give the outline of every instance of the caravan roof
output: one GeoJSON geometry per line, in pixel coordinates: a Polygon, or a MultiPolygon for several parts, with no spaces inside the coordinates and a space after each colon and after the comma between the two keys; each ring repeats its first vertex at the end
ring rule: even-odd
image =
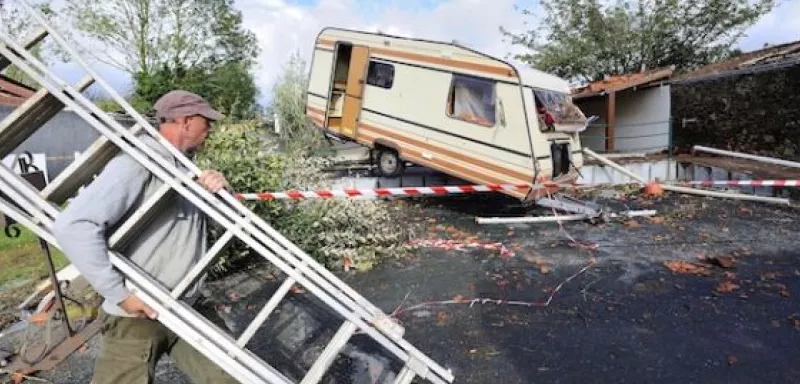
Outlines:
{"type": "Polygon", "coordinates": [[[534,69],[525,64],[519,63],[514,64],[473,49],[461,45],[455,42],[450,42],[420,39],[331,27],[327,27],[321,30],[317,38],[318,49],[331,49],[335,41],[347,41],[351,43],[368,45],[378,57],[390,55],[393,60],[419,65],[420,60],[432,68],[439,69],[463,71],[470,74],[514,83],[518,81],[512,68],[516,68],[519,74],[521,83],[526,86],[556,91],[569,94],[570,89],[567,81],[551,74],[534,69]]]}

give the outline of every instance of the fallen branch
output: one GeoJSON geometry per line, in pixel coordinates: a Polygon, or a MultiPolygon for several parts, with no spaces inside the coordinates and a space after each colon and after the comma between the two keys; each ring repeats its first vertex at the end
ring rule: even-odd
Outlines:
{"type": "Polygon", "coordinates": [[[551,292],[546,301],[542,302],[531,302],[508,300],[502,300],[487,298],[468,298],[439,301],[432,301],[423,303],[399,310],[396,310],[392,315],[392,317],[405,313],[432,306],[459,304],[469,304],[470,309],[476,304],[489,304],[532,307],[548,307],[552,302],[555,296],[560,290],[565,285],[583,273],[594,265],[597,262],[593,260],[577,272],[563,281],[551,292]]]}

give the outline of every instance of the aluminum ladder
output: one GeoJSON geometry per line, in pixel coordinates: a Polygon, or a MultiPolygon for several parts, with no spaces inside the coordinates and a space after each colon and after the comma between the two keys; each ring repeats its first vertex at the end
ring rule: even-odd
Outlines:
{"type": "Polygon", "coordinates": [[[114,252],[109,252],[110,261],[126,278],[134,293],[159,313],[159,321],[242,383],[292,383],[290,379],[245,347],[295,285],[300,285],[342,319],[342,324],[301,380],[303,384],[319,382],[356,331],[368,336],[403,364],[394,383],[410,383],[416,377],[435,383],[451,383],[454,379],[452,372],[439,365],[403,338],[404,329],[383,312],[288,240],[226,191],[211,194],[193,179],[201,172],[190,160],[160,136],[157,130],[95,73],[64,38],[34,9],[24,1],[18,1],[40,29],[36,36],[48,34],[88,76],[75,87],[59,78],[27,50],[4,32],[0,32],[0,70],[13,63],[43,88],[0,123],[0,158],[5,156],[66,106],[100,133],[100,138],[41,192],[5,166],[0,166],[0,190],[9,200],[0,199],[0,210],[54,246],[59,247],[50,231],[59,211],[58,206],[76,193],[120,150],[129,155],[163,182],[164,186],[144,203],[109,238],[110,249],[131,239],[169,193],[178,193],[201,209],[207,216],[227,231],[173,289],[166,288],[124,257],[114,252]],[[240,240],[288,276],[240,336],[235,338],[206,319],[181,300],[182,296],[213,262],[218,254],[233,239],[240,240]],[[128,130],[105,113],[80,92],[95,82],[137,122],[128,130]],[[189,170],[188,175],[143,143],[137,135],[147,135],[155,139],[189,170]]]}

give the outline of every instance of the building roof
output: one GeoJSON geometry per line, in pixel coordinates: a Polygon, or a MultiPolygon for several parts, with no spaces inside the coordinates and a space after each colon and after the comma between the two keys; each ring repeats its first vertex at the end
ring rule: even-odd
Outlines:
{"type": "Polygon", "coordinates": [[[36,90],[3,75],[0,75],[0,105],[19,106],[36,92],[36,90]]]}
{"type": "Polygon", "coordinates": [[[738,55],[729,59],[713,63],[675,77],[674,81],[680,81],[717,75],[730,72],[784,64],[800,64],[800,41],[796,41],[788,43],[772,46],[738,55]]]}
{"type": "Polygon", "coordinates": [[[572,90],[572,95],[573,99],[577,99],[603,95],[608,93],[615,92],[637,87],[647,86],[653,83],[665,80],[671,77],[675,70],[675,66],[658,68],[647,71],[622,75],[610,76],[603,80],[595,82],[589,84],[572,90]]]}

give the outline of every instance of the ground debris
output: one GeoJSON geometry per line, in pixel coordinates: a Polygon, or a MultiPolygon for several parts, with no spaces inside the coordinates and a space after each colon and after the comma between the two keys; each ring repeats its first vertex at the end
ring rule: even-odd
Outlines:
{"type": "Polygon", "coordinates": [[[715,292],[722,293],[730,293],[740,288],[740,286],[731,281],[725,281],[721,283],[715,288],[715,292]]]}
{"type": "Polygon", "coordinates": [[[694,274],[698,275],[709,276],[711,272],[703,264],[697,263],[690,263],[685,261],[679,260],[669,260],[664,262],[665,267],[675,273],[684,274],[694,274]]]}

